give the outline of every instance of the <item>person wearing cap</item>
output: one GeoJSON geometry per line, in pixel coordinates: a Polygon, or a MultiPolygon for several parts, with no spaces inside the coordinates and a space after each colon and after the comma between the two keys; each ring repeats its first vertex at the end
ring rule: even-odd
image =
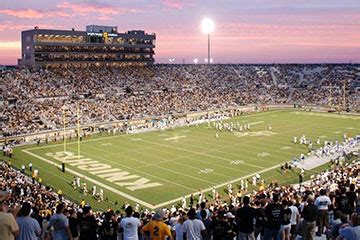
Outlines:
{"type": "Polygon", "coordinates": [[[144,225],[141,231],[145,239],[156,240],[165,240],[167,236],[170,240],[174,239],[172,237],[172,235],[169,226],[164,223],[163,220],[165,216],[164,212],[162,209],[158,209],[155,213],[151,221],[144,225]]]}
{"type": "Polygon", "coordinates": [[[19,232],[19,228],[14,216],[15,215],[17,214],[16,208],[13,214],[9,213],[6,212],[6,208],[4,204],[5,200],[9,197],[10,194],[8,192],[0,191],[0,239],[3,240],[13,240],[18,236],[19,232]]]}
{"type": "Polygon", "coordinates": [[[184,239],[191,240],[195,240],[202,239],[203,236],[206,236],[206,229],[203,222],[201,220],[197,219],[196,218],[196,212],[194,208],[190,208],[190,209],[187,214],[188,218],[183,224],[184,238],[184,239]]]}
{"type": "Polygon", "coordinates": [[[22,207],[20,211],[16,220],[20,230],[19,233],[19,237],[18,235],[17,240],[35,240],[39,238],[37,237],[40,237],[42,232],[39,224],[35,218],[30,217],[31,211],[31,207],[30,203],[26,202],[25,202],[22,207]]]}
{"type": "Polygon", "coordinates": [[[141,225],[141,223],[139,219],[132,216],[133,214],[133,208],[130,206],[129,206],[125,209],[126,217],[122,218],[119,224],[119,229],[123,234],[123,240],[138,240],[138,230],[140,229],[141,225]]]}
{"type": "Polygon", "coordinates": [[[255,239],[254,236],[254,223],[256,216],[256,210],[250,206],[250,199],[248,196],[244,196],[243,199],[243,207],[239,208],[236,213],[236,219],[238,227],[238,240],[250,240],[255,239]]]}

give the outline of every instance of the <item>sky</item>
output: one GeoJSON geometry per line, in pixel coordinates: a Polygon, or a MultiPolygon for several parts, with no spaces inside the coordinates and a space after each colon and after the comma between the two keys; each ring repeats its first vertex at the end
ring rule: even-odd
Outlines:
{"type": "Polygon", "coordinates": [[[200,26],[201,20],[206,17],[212,19],[215,23],[215,30],[211,35],[211,55],[215,63],[335,63],[360,62],[360,0],[107,0],[103,1],[97,0],[0,0],[0,64],[16,64],[21,55],[20,50],[20,37],[21,31],[31,29],[35,27],[51,29],[69,29],[84,30],[87,24],[118,26],[118,32],[140,29],[150,33],[156,33],[156,63],[168,63],[170,58],[175,58],[175,63],[191,63],[195,57],[202,63],[207,55],[207,36],[202,34],[200,26]]]}

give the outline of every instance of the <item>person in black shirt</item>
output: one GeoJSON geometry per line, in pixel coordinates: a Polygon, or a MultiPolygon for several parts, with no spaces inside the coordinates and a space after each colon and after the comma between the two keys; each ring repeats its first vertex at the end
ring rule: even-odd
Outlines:
{"type": "Polygon", "coordinates": [[[338,210],[345,214],[349,214],[349,203],[348,198],[346,194],[346,188],[344,187],[342,187],[340,191],[341,191],[341,195],[336,198],[335,204],[338,210]]]}
{"type": "Polygon", "coordinates": [[[355,190],[355,184],[350,184],[350,191],[346,193],[346,195],[348,199],[349,209],[349,215],[350,215],[354,212],[355,212],[356,203],[357,197],[355,190]]]}
{"type": "Polygon", "coordinates": [[[281,215],[282,219],[281,220],[281,228],[280,233],[281,231],[281,236],[282,240],[289,240],[290,238],[290,231],[291,227],[290,220],[292,212],[290,208],[287,206],[289,205],[287,200],[283,199],[285,200],[282,200],[282,207],[283,207],[281,215]]]}
{"type": "Polygon", "coordinates": [[[314,197],[311,195],[309,195],[307,200],[307,204],[308,205],[304,206],[303,213],[303,219],[304,217],[303,224],[303,236],[305,240],[310,240],[314,239],[315,234],[315,230],[317,215],[318,211],[316,206],[314,204],[314,197]]]}
{"type": "Polygon", "coordinates": [[[101,240],[116,240],[117,236],[116,227],[117,229],[118,224],[114,220],[112,215],[112,211],[111,211],[104,213],[104,220],[101,225],[99,229],[99,233],[100,237],[101,240]]]}
{"type": "Polygon", "coordinates": [[[213,236],[213,240],[229,240],[234,238],[229,238],[229,232],[231,232],[230,224],[226,221],[224,212],[220,211],[218,214],[217,218],[213,221],[210,227],[212,231],[213,236]]]}
{"type": "Polygon", "coordinates": [[[201,220],[203,222],[206,229],[207,235],[203,237],[203,240],[211,240],[211,231],[210,226],[211,228],[211,223],[212,223],[210,219],[208,218],[206,210],[202,209],[200,212],[201,220]]]}
{"type": "Polygon", "coordinates": [[[273,194],[273,202],[268,204],[265,209],[265,215],[266,219],[264,235],[264,240],[269,240],[273,239],[275,240],[279,240],[279,233],[281,224],[281,220],[282,206],[279,202],[279,197],[277,194],[273,194]]]}
{"type": "Polygon", "coordinates": [[[261,234],[261,238],[262,240],[264,235],[265,219],[265,213],[266,199],[261,199],[260,202],[258,202],[256,210],[256,222],[254,231],[255,237],[256,240],[258,236],[260,234],[261,234]]]}
{"type": "Polygon", "coordinates": [[[80,235],[79,240],[97,240],[97,234],[96,236],[97,230],[97,225],[96,220],[92,213],[91,208],[92,207],[86,206],[83,210],[83,218],[81,219],[79,224],[80,228],[80,235]]]}
{"type": "Polygon", "coordinates": [[[250,206],[250,198],[246,195],[243,199],[243,204],[244,206],[238,209],[236,213],[236,219],[238,223],[237,226],[238,226],[239,240],[250,240],[255,239],[254,234],[254,221],[256,216],[256,212],[255,209],[250,206]]]}
{"type": "Polygon", "coordinates": [[[77,239],[79,235],[78,230],[78,220],[75,212],[72,208],[69,212],[69,218],[68,216],[69,222],[69,227],[73,238],[77,239]]]}

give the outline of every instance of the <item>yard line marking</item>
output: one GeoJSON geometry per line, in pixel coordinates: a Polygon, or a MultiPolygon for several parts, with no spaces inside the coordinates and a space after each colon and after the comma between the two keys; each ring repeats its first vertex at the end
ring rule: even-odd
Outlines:
{"type": "Polygon", "coordinates": [[[180,136],[177,136],[169,138],[166,138],[162,140],[168,141],[172,140],[176,140],[187,137],[184,135],[180,136]]]}
{"type": "MultiPolygon", "coordinates": [[[[208,156],[206,157],[216,158],[222,160],[228,161],[229,162],[233,161],[233,160],[222,157],[219,157],[211,155],[204,153],[199,152],[190,150],[188,149],[181,148],[169,145],[162,144],[148,141],[144,140],[142,141],[151,144],[167,147],[176,149],[184,151],[193,153],[199,155],[208,156]]],[[[265,168],[257,165],[246,163],[242,163],[245,165],[246,165],[262,169],[264,169],[265,168]]]]}
{"type": "MultiPolygon", "coordinates": [[[[262,170],[254,173],[249,174],[249,175],[238,178],[221,184],[214,186],[212,186],[200,192],[200,191],[195,192],[184,196],[187,198],[188,198],[192,195],[198,195],[198,194],[211,191],[214,188],[218,188],[223,187],[229,184],[230,183],[234,183],[239,181],[243,179],[246,179],[254,175],[263,173],[274,169],[280,167],[281,164],[278,164],[278,165],[268,168],[262,170]]],[[[174,199],[158,204],[154,206],[155,209],[158,208],[177,202],[181,201],[182,197],[180,197],[175,199],[174,199]]]]}
{"type": "MultiPolygon", "coordinates": [[[[189,190],[194,190],[194,189],[178,183],[170,181],[171,180],[164,179],[164,178],[153,175],[147,173],[136,169],[131,167],[119,164],[115,162],[109,160],[105,158],[91,154],[86,152],[82,155],[88,155],[98,159],[102,159],[109,163],[113,165],[119,166],[123,168],[125,168],[138,172],[143,173],[141,174],[146,175],[151,177],[156,178],[169,183],[185,188],[189,190]]],[[[140,160],[134,159],[130,157],[126,157],[126,158],[136,160],[134,161],[138,161],[142,162],[140,160]]],[[[72,149],[76,150],[76,148],[70,148],[68,149],[72,149]]],[[[93,148],[95,147],[90,147],[93,148]]]]}
{"type": "MultiPolygon", "coordinates": [[[[217,183],[206,180],[193,176],[172,170],[168,168],[161,167],[157,165],[154,167],[160,168],[160,169],[175,173],[179,175],[181,175],[201,181],[206,182],[211,184],[215,184],[217,183]]],[[[136,161],[143,164],[147,163],[147,162],[139,160],[138,159],[127,156],[127,158],[132,159],[135,161],[136,161]]],[[[90,146],[92,148],[96,149],[100,151],[108,153],[107,152],[107,151],[100,148],[94,147],[95,146],[90,146]]],[[[91,156],[91,154],[87,153],[83,154],[85,155],[86,154],[91,156]]],[[[116,153],[113,155],[121,155],[116,153]]],[[[142,172],[142,171],[137,170],[137,171],[142,172]]],[[[89,146],[85,146],[88,147],[90,147],[89,146]]],[[[94,157],[96,156],[94,155],[93,155],[94,157]]],[[[102,157],[97,157],[100,158],[102,157]]]]}
{"type": "MultiPolygon", "coordinates": [[[[82,178],[84,178],[89,181],[110,191],[126,198],[132,201],[137,202],[149,208],[154,208],[154,205],[148,203],[144,201],[134,197],[130,195],[120,191],[103,183],[93,179],[78,172],[69,168],[67,168],[66,171],[71,173],[72,174],[82,178]]],[[[28,154],[45,162],[58,167],[60,166],[55,162],[49,160],[31,152],[27,150],[21,150],[24,152],[28,154]]]]}
{"type": "MultiPolygon", "coordinates": [[[[87,140],[83,140],[82,142],[89,142],[98,141],[106,139],[116,138],[125,137],[130,137],[136,134],[140,134],[138,133],[134,133],[130,134],[122,134],[110,136],[95,138],[87,140]]],[[[243,117],[251,117],[255,115],[260,115],[268,114],[276,112],[282,112],[285,110],[271,110],[271,111],[256,113],[254,113],[254,115],[248,115],[243,117]]],[[[48,145],[39,147],[29,148],[26,150],[32,150],[46,148],[52,147],[56,145],[57,146],[63,144],[61,143],[54,143],[56,144],[51,143],[49,143],[53,145],[48,145]]],[[[76,144],[78,143],[76,142],[69,142],[71,143],[67,143],[67,145],[76,144]]],[[[178,128],[184,128],[187,126],[182,126],[178,128]]],[[[162,131],[159,129],[155,131],[158,132],[162,131]]],[[[162,133],[164,134],[163,136],[167,135],[166,133],[162,133]]],[[[147,133],[146,131],[145,133],[147,133]]]]}
{"type": "Polygon", "coordinates": [[[251,125],[256,125],[264,123],[264,121],[256,121],[258,122],[248,123],[251,125]]]}

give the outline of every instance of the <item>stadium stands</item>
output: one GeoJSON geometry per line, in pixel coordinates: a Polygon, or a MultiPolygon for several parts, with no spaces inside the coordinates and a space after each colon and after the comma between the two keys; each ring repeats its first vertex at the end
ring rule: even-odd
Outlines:
{"type": "Polygon", "coordinates": [[[353,111],[360,111],[359,87],[359,65],[343,65],[212,65],[210,71],[205,65],[157,65],[140,68],[135,67],[113,68],[77,68],[30,71],[26,69],[8,70],[1,71],[0,80],[2,105],[1,112],[1,126],[0,135],[11,136],[48,130],[58,129],[62,127],[62,106],[66,106],[70,126],[76,124],[76,105],[80,106],[82,118],[80,123],[85,124],[181,113],[214,109],[234,108],[250,104],[310,104],[346,108],[353,111]],[[344,100],[344,85],[346,102],[344,100]]]}
{"type": "MultiPolygon", "coordinates": [[[[214,65],[209,68],[203,65],[156,65],[142,68],[130,67],[118,68],[54,69],[33,71],[25,69],[2,70],[0,79],[1,111],[1,137],[32,133],[63,128],[62,108],[65,104],[69,126],[75,126],[77,119],[77,106],[81,108],[81,124],[88,124],[130,119],[217,109],[234,108],[251,104],[292,104],[326,106],[341,106],[354,111],[360,111],[359,86],[359,65],[214,65]],[[346,103],[342,102],[345,85],[346,103]]],[[[231,196],[229,201],[219,198],[213,202],[201,202],[150,211],[137,206],[133,209],[125,203],[120,210],[94,211],[85,202],[77,203],[63,197],[61,192],[56,193],[49,187],[28,177],[4,161],[0,163],[1,190],[0,195],[0,239],[43,239],[141,239],[149,233],[153,235],[162,229],[165,236],[170,228],[173,239],[183,239],[182,232],[186,233],[187,239],[194,239],[202,234],[202,239],[253,239],[259,237],[266,239],[314,239],[316,235],[333,239],[360,239],[360,213],[359,162],[343,165],[335,162],[329,170],[314,175],[309,182],[297,186],[281,186],[274,182],[264,185],[258,180],[259,190],[251,193],[239,189],[239,194],[231,196]],[[153,225],[159,229],[154,232],[153,225]]]]}

